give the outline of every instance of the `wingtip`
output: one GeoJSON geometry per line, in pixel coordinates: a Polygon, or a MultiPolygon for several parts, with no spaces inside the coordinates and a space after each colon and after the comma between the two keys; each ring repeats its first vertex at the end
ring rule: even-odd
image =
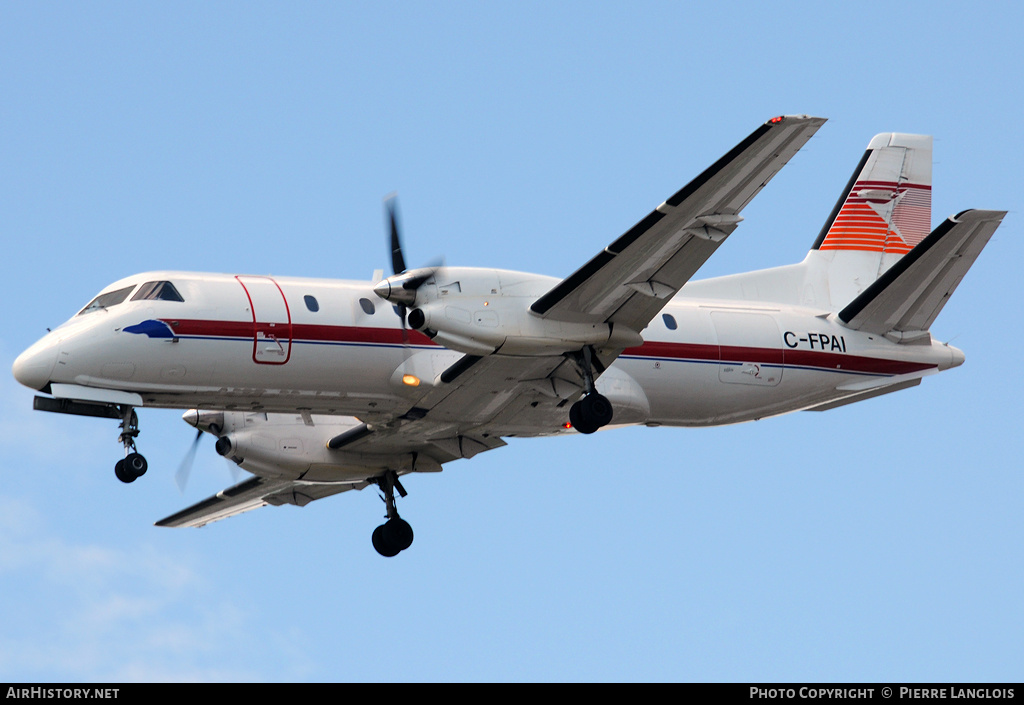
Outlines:
{"type": "Polygon", "coordinates": [[[817,117],[804,114],[793,114],[791,115],[779,115],[771,118],[765,122],[765,125],[777,125],[782,123],[799,121],[819,125],[824,124],[828,118],[817,117]]]}
{"type": "Polygon", "coordinates": [[[957,223],[971,220],[976,221],[1001,221],[1008,213],[1008,211],[1001,210],[967,209],[950,216],[949,220],[957,223]]]}

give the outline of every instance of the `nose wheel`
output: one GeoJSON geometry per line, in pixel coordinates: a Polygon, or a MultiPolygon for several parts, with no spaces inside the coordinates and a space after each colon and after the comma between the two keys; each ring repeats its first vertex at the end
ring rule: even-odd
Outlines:
{"type": "Polygon", "coordinates": [[[387,521],[375,529],[372,534],[372,544],[379,554],[386,557],[393,557],[410,546],[414,537],[412,527],[398,515],[394,494],[396,488],[401,496],[405,498],[407,494],[394,471],[388,471],[383,477],[373,479],[384,494],[383,498],[387,508],[387,521]]]}
{"type": "Polygon", "coordinates": [[[124,483],[131,483],[146,473],[149,465],[144,456],[136,451],[135,438],[139,435],[138,418],[133,408],[129,406],[122,409],[123,417],[121,425],[121,432],[118,440],[123,444],[126,457],[115,464],[115,476],[124,483]]]}

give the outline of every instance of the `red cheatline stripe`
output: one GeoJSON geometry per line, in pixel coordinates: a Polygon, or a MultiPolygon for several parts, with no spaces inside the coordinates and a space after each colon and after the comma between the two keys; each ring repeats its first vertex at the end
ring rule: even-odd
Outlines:
{"type": "MultiPolygon", "coordinates": [[[[638,347],[629,348],[623,352],[623,356],[703,361],[701,362],[747,362],[761,364],[795,366],[874,374],[903,374],[930,368],[927,364],[882,359],[837,353],[756,347],[726,346],[649,341],[638,347]]],[[[403,334],[400,328],[385,328],[292,324],[293,341],[333,343],[399,345],[403,343],[403,334]]],[[[248,342],[253,339],[253,324],[249,322],[165,319],[175,332],[183,336],[198,336],[239,339],[248,342]]],[[[418,331],[409,330],[407,335],[411,345],[437,345],[418,331]]],[[[288,324],[279,324],[283,329],[288,324]]]]}
{"type": "Polygon", "coordinates": [[[695,360],[709,362],[744,362],[771,365],[780,365],[804,367],[883,375],[905,374],[926,369],[934,366],[921,363],[882,359],[838,353],[768,348],[750,348],[734,346],[723,346],[658,342],[645,342],[642,346],[627,349],[623,352],[624,356],[695,360]]]}
{"type": "MultiPolygon", "coordinates": [[[[400,345],[405,342],[402,330],[397,328],[356,327],[303,324],[289,324],[281,322],[277,324],[281,330],[291,329],[291,340],[297,341],[386,344],[400,345]]],[[[254,339],[254,326],[253,322],[170,319],[163,319],[177,335],[227,338],[254,339]]],[[[408,343],[414,345],[437,345],[420,331],[408,330],[405,334],[408,338],[408,343]]],[[[266,323],[260,322],[259,329],[263,331],[268,330],[266,323]]]]}

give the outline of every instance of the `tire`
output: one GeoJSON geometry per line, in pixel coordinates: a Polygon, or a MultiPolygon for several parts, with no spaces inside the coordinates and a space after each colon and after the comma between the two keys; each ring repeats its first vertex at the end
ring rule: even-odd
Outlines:
{"type": "Polygon", "coordinates": [[[137,476],[126,470],[124,460],[119,460],[115,465],[115,475],[122,483],[130,483],[137,479],[137,476]]]}
{"type": "Polygon", "coordinates": [[[585,397],[580,401],[582,416],[592,425],[596,428],[599,428],[607,425],[611,422],[613,415],[613,409],[609,400],[601,394],[594,393],[585,397]]]}
{"type": "Polygon", "coordinates": [[[385,525],[380,525],[372,532],[372,542],[375,549],[379,554],[385,557],[393,557],[401,551],[390,542],[385,534],[385,525]]]}
{"type": "Polygon", "coordinates": [[[409,523],[402,519],[397,517],[386,522],[383,526],[383,534],[386,542],[400,551],[405,550],[412,544],[414,536],[412,528],[409,523]]]}
{"type": "Polygon", "coordinates": [[[570,409],[569,417],[570,423],[580,434],[592,434],[611,419],[611,405],[602,395],[592,394],[574,403],[570,409]],[[598,401],[594,402],[594,397],[599,397],[598,401]]]}
{"type": "Polygon", "coordinates": [[[125,472],[132,474],[137,478],[145,474],[148,468],[148,463],[144,457],[138,453],[131,453],[123,460],[125,472]]]}

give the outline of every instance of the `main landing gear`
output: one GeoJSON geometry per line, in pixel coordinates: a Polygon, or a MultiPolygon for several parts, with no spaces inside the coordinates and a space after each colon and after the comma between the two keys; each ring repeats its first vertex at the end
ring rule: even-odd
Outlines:
{"type": "Polygon", "coordinates": [[[373,479],[384,494],[384,499],[387,509],[387,521],[372,532],[372,544],[379,554],[386,557],[393,557],[410,546],[413,541],[413,531],[411,526],[398,515],[393,490],[398,489],[400,496],[405,497],[407,493],[399,482],[397,474],[393,471],[387,471],[383,477],[373,479]]]}
{"type": "Polygon", "coordinates": [[[146,473],[148,466],[146,459],[136,450],[135,439],[139,434],[138,421],[137,415],[132,407],[127,406],[122,409],[122,422],[120,427],[122,431],[118,440],[124,445],[125,458],[115,463],[115,476],[124,483],[131,483],[146,473]]]}
{"type": "Polygon", "coordinates": [[[608,399],[596,391],[593,375],[592,352],[590,347],[586,347],[574,358],[584,378],[584,396],[570,407],[569,416],[570,424],[579,432],[585,434],[591,434],[612,421],[613,409],[608,399]]]}

